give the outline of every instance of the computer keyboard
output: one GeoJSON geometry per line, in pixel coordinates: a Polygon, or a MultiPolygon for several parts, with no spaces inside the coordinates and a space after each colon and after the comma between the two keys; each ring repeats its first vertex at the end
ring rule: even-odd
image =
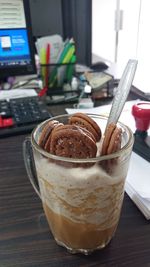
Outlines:
{"type": "Polygon", "coordinates": [[[37,124],[51,117],[51,115],[48,111],[44,103],[36,95],[32,97],[19,98],[7,100],[0,100],[0,137],[4,137],[13,135],[29,133],[37,124]]]}

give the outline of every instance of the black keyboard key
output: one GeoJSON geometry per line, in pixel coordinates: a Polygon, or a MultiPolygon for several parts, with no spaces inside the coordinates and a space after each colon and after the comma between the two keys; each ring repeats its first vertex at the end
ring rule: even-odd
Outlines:
{"type": "Polygon", "coordinates": [[[10,104],[6,101],[0,101],[0,115],[5,118],[11,117],[11,111],[9,105],[10,104]]]}

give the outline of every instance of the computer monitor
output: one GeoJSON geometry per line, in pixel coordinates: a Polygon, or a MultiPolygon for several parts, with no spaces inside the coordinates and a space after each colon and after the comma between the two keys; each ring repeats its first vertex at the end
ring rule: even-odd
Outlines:
{"type": "Polygon", "coordinates": [[[11,76],[27,75],[32,74],[36,72],[35,64],[34,51],[34,47],[31,30],[30,14],[29,5],[29,0],[0,0],[0,82],[7,78],[11,76]]]}

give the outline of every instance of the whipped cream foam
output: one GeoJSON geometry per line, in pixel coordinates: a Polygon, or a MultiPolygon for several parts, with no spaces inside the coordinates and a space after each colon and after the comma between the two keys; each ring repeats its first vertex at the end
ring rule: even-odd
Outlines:
{"type": "Polygon", "coordinates": [[[126,166],[124,170],[120,167],[113,176],[106,173],[99,165],[95,165],[89,168],[66,168],[51,162],[42,156],[41,156],[35,159],[36,166],[39,182],[42,200],[52,211],[60,215],[62,215],[70,219],[74,222],[81,223],[88,223],[97,225],[98,229],[101,230],[109,228],[116,224],[117,224],[123,200],[124,185],[126,174],[126,166]]]}

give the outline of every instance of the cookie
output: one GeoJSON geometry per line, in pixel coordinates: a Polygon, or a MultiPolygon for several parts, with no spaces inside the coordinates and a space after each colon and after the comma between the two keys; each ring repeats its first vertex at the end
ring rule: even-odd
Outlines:
{"type": "Polygon", "coordinates": [[[91,134],[86,132],[88,131],[80,127],[75,125],[63,125],[58,128],[60,129],[55,129],[52,133],[51,138],[50,149],[50,153],[54,154],[55,155],[65,157],[82,159],[85,158],[89,158],[96,157],[97,149],[96,143],[90,135],[91,134]]]}
{"type": "Polygon", "coordinates": [[[114,153],[121,149],[121,138],[122,132],[121,128],[119,128],[115,125],[117,124],[112,123],[108,125],[106,130],[105,135],[103,142],[102,148],[101,155],[108,155],[112,153],[114,153]]]}
{"type": "Polygon", "coordinates": [[[39,143],[39,146],[47,151],[49,151],[49,147],[50,137],[53,130],[56,126],[60,125],[60,123],[56,120],[52,120],[48,122],[44,127],[39,138],[38,145],[39,143]]]}
{"type": "Polygon", "coordinates": [[[116,127],[116,124],[112,123],[108,125],[106,129],[104,138],[102,148],[101,155],[107,155],[107,151],[111,138],[112,135],[116,127]]]}
{"type": "Polygon", "coordinates": [[[101,130],[97,123],[90,117],[87,115],[83,113],[76,113],[72,115],[69,119],[69,124],[73,125],[77,125],[86,129],[90,132],[92,133],[95,138],[96,142],[98,142],[100,140],[101,136],[101,130]]]}
{"type": "Polygon", "coordinates": [[[110,141],[109,145],[107,149],[107,153],[108,155],[112,153],[114,153],[120,150],[121,148],[121,139],[122,139],[121,137],[122,131],[121,129],[116,127],[115,130],[114,130],[112,135],[110,141]]]}
{"type": "MultiPolygon", "coordinates": [[[[112,123],[110,124],[109,124],[106,130],[104,139],[103,141],[101,155],[108,155],[116,152],[120,150],[121,148],[122,130],[115,125],[117,124],[112,123]]],[[[101,162],[101,167],[102,165],[103,169],[110,174],[114,171],[114,167],[117,165],[118,159],[119,158],[113,158],[115,159],[111,159],[105,160],[101,162]]]]}

